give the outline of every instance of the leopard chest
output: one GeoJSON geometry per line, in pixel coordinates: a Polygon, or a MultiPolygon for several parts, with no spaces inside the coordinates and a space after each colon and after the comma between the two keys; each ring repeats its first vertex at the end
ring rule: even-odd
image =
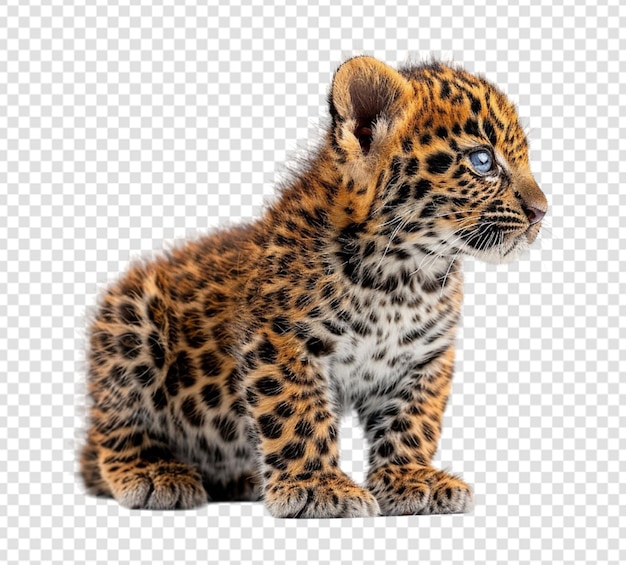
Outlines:
{"type": "Polygon", "coordinates": [[[325,361],[332,391],[338,404],[348,406],[375,391],[383,391],[393,385],[411,372],[429,370],[428,364],[449,347],[453,341],[460,312],[459,297],[449,293],[442,296],[438,292],[432,293],[423,292],[406,300],[395,300],[391,297],[373,294],[368,300],[357,300],[362,307],[351,309],[348,322],[344,320],[341,335],[330,335],[326,338],[333,340],[334,352],[325,361]]]}

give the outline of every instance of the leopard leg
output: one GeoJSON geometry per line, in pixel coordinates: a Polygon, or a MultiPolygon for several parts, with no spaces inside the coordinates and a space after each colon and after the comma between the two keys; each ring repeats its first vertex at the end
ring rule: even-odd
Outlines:
{"type": "Polygon", "coordinates": [[[167,438],[156,432],[150,408],[149,389],[137,385],[137,373],[142,378],[145,365],[120,364],[92,366],[92,394],[94,402],[90,412],[90,426],[81,461],[81,471],[87,488],[91,493],[112,496],[122,505],[131,508],[169,509],[194,507],[207,502],[207,497],[199,473],[190,466],[175,459],[168,447],[167,438]]]}
{"type": "Polygon", "coordinates": [[[379,514],[378,503],[370,492],[356,484],[339,468],[338,429],[338,418],[333,412],[327,397],[327,386],[323,372],[296,354],[279,359],[275,358],[275,347],[266,342],[261,357],[265,357],[265,361],[249,373],[246,380],[248,410],[257,425],[259,446],[263,457],[264,501],[270,513],[275,517],[290,518],[327,518],[374,516],[379,514]]]}
{"type": "Polygon", "coordinates": [[[207,494],[203,486],[201,475],[195,468],[174,458],[166,445],[134,425],[122,425],[100,437],[97,447],[100,476],[111,494],[121,505],[129,508],[162,509],[184,509],[196,507],[207,502],[207,494]]]}
{"type": "Polygon", "coordinates": [[[454,352],[452,347],[422,371],[406,377],[398,386],[396,395],[371,399],[359,408],[359,416],[364,425],[366,436],[370,445],[370,469],[365,483],[377,499],[384,515],[461,513],[470,511],[473,507],[473,496],[471,488],[458,477],[432,467],[431,460],[436,451],[441,429],[441,421],[449,392],[453,366],[454,352]]]}
{"type": "Polygon", "coordinates": [[[159,296],[157,285],[146,273],[137,269],[104,298],[102,308],[91,326],[89,362],[89,393],[92,400],[89,429],[82,459],[82,475],[90,492],[111,495],[125,507],[161,509],[190,508],[208,502],[200,474],[191,466],[176,459],[169,448],[165,419],[159,417],[167,409],[168,399],[163,385],[172,353],[168,348],[173,343],[166,338],[172,335],[164,303],[159,296]]]}

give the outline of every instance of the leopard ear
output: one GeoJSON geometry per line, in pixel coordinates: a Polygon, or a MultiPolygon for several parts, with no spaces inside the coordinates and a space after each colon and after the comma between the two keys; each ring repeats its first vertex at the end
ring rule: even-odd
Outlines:
{"type": "MultiPolygon", "coordinates": [[[[349,128],[360,145],[360,151],[364,154],[368,153],[376,135],[375,125],[388,125],[400,112],[413,92],[410,83],[396,70],[371,57],[360,56],[347,60],[335,73],[329,98],[330,111],[335,127],[339,123],[349,128]]],[[[349,141],[342,135],[344,143],[349,141]]]]}

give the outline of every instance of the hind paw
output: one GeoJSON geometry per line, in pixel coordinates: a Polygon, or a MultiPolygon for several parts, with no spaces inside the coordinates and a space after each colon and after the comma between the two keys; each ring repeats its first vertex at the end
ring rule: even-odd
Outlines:
{"type": "Polygon", "coordinates": [[[182,463],[174,462],[159,462],[135,465],[132,469],[117,470],[117,475],[109,478],[114,498],[123,506],[134,509],[156,509],[160,510],[179,509],[187,509],[197,507],[207,502],[207,494],[202,484],[200,475],[190,467],[182,463]]]}

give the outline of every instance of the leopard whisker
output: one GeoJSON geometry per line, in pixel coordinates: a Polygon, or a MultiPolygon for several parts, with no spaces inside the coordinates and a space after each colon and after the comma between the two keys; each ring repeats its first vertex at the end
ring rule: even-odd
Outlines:
{"type": "Polygon", "coordinates": [[[402,228],[408,224],[409,220],[406,220],[402,222],[394,229],[384,250],[381,258],[376,267],[377,270],[379,268],[388,252],[393,241],[402,228]]]}

